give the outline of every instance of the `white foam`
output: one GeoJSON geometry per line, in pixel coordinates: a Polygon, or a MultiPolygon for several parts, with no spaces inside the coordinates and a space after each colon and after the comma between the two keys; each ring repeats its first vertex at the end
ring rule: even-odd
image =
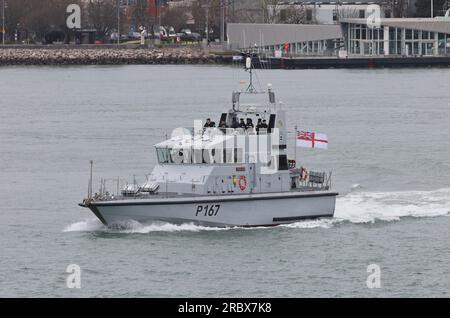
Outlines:
{"type": "Polygon", "coordinates": [[[77,222],[67,226],[63,231],[64,232],[90,232],[106,230],[108,228],[102,224],[98,219],[92,218],[94,219],[90,219],[83,221],[77,222]]]}
{"type": "Polygon", "coordinates": [[[334,224],[342,222],[342,220],[335,219],[329,218],[323,218],[325,219],[307,220],[289,224],[280,225],[280,227],[293,228],[309,229],[314,228],[329,228],[333,226],[334,224]]]}
{"type": "MultiPolygon", "coordinates": [[[[450,214],[450,188],[431,191],[409,191],[387,192],[366,192],[354,191],[337,199],[336,207],[335,218],[327,218],[315,220],[307,220],[290,224],[282,225],[279,227],[288,228],[310,229],[313,228],[329,228],[333,226],[344,222],[359,223],[372,223],[378,220],[383,221],[395,221],[399,220],[403,217],[430,217],[441,216],[450,214]]],[[[117,224],[112,227],[106,227],[98,219],[89,219],[84,221],[73,223],[65,228],[63,232],[90,232],[99,231],[119,233],[135,233],[144,234],[154,232],[189,232],[212,231],[223,231],[237,228],[225,228],[200,226],[189,223],[179,225],[161,222],[149,224],[144,224],[134,221],[130,221],[117,224]]],[[[254,229],[263,229],[259,227],[254,229]]]]}
{"type": "Polygon", "coordinates": [[[397,221],[404,217],[433,217],[446,215],[450,215],[450,188],[431,191],[409,191],[387,192],[367,192],[357,191],[362,188],[359,184],[352,187],[352,193],[337,198],[335,217],[315,220],[308,220],[280,226],[280,227],[305,229],[316,228],[329,228],[333,226],[344,222],[357,223],[373,223],[377,221],[397,221]]]}
{"type": "Polygon", "coordinates": [[[126,224],[125,228],[120,229],[119,227],[119,231],[123,233],[137,233],[144,234],[154,232],[190,232],[211,231],[215,231],[228,230],[232,228],[207,227],[196,225],[192,223],[179,224],[181,225],[162,222],[160,222],[149,224],[142,224],[135,221],[131,221],[126,224]]]}
{"type": "Polygon", "coordinates": [[[154,232],[184,232],[216,231],[229,230],[234,228],[230,228],[208,227],[195,225],[192,223],[188,223],[179,225],[163,222],[159,222],[148,224],[142,224],[136,221],[132,221],[132,220],[115,224],[110,227],[105,226],[97,219],[94,218],[74,223],[66,227],[62,232],[101,232],[124,233],[130,234],[135,233],[144,234],[154,232]]]}
{"type": "Polygon", "coordinates": [[[388,192],[353,192],[337,199],[335,218],[355,223],[362,223],[375,222],[376,220],[389,221],[393,221],[398,220],[403,217],[430,217],[446,215],[450,213],[450,189],[441,189],[433,191],[410,191],[388,192]]]}

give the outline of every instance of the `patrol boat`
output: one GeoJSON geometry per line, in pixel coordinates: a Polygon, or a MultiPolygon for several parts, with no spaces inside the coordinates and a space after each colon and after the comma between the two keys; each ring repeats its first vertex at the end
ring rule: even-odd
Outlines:
{"type": "Polygon", "coordinates": [[[286,114],[277,100],[270,84],[266,92],[258,92],[253,85],[251,58],[246,57],[245,69],[250,73],[250,83],[247,89],[233,92],[232,97],[232,109],[220,115],[219,128],[205,127],[197,121],[193,128],[179,128],[174,130],[171,137],[155,146],[158,162],[144,184],[139,184],[135,181],[119,190],[119,180],[117,180],[117,192],[113,194],[106,190],[105,181],[101,182],[100,190],[96,193],[92,194],[92,160],[88,197],[79,205],[91,210],[103,224],[109,225],[131,220],[145,223],[150,222],[167,222],[176,224],[191,223],[204,226],[225,227],[241,227],[272,226],[300,221],[300,220],[334,216],[336,197],[339,194],[331,190],[331,173],[309,171],[303,167],[299,167],[295,160],[287,160],[287,141],[286,114]],[[244,104],[241,100],[245,97],[264,96],[269,96],[263,104],[244,104]],[[254,123],[258,122],[257,127],[237,127],[238,118],[252,119],[254,123]],[[268,125],[260,124],[264,119],[268,125]]]}

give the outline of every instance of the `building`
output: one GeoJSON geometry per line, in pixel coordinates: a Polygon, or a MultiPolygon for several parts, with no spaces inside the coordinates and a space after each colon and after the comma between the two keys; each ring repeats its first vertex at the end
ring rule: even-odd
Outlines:
{"type": "Polygon", "coordinates": [[[450,17],[446,18],[442,17],[440,18],[382,18],[374,26],[368,23],[367,19],[345,19],[341,20],[342,32],[348,56],[441,56],[450,55],[450,17]]]}
{"type": "Polygon", "coordinates": [[[343,18],[367,18],[368,16],[367,9],[369,5],[378,4],[381,10],[381,16],[386,18],[393,17],[393,12],[390,4],[386,1],[374,0],[369,1],[315,1],[279,2],[278,4],[270,6],[269,11],[271,16],[280,23],[294,23],[317,24],[339,24],[339,20],[343,18]]]}
{"type": "Polygon", "coordinates": [[[383,13],[386,13],[387,17],[391,17],[395,11],[407,12],[409,7],[414,7],[412,0],[369,0],[351,1],[331,0],[327,1],[317,0],[291,1],[249,0],[227,0],[230,21],[244,23],[297,23],[326,24],[337,24],[337,17],[342,15],[348,18],[364,18],[367,6],[371,4],[378,4],[382,7],[383,13]],[[398,11],[400,3],[406,7],[398,11]]]}
{"type": "Polygon", "coordinates": [[[276,52],[282,51],[284,55],[295,56],[309,55],[320,56],[335,55],[342,44],[342,33],[339,25],[323,25],[301,24],[258,24],[236,23],[227,23],[227,32],[228,44],[231,49],[236,49],[246,51],[255,51],[267,53],[269,55],[275,55],[276,52]]]}
{"type": "Polygon", "coordinates": [[[280,55],[293,57],[298,56],[347,56],[351,57],[374,56],[410,57],[439,56],[450,56],[450,9],[444,17],[426,18],[381,18],[374,21],[366,18],[341,18],[338,24],[263,24],[229,23],[227,27],[228,44],[231,49],[262,52],[272,55],[280,55]]]}

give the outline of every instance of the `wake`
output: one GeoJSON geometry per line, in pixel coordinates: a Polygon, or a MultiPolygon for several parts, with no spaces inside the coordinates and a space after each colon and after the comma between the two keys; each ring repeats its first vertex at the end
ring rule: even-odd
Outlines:
{"type": "MultiPolygon", "coordinates": [[[[433,191],[409,191],[387,192],[368,192],[360,191],[360,187],[354,186],[355,191],[337,198],[335,218],[330,218],[314,220],[307,220],[291,224],[278,226],[285,228],[301,228],[305,229],[316,228],[329,228],[339,224],[347,222],[359,224],[372,223],[379,221],[389,222],[400,220],[405,217],[416,217],[414,218],[445,216],[450,214],[450,188],[441,189],[433,191]]],[[[130,234],[134,233],[143,234],[154,232],[185,232],[218,231],[236,230],[238,228],[226,228],[198,226],[193,224],[185,224],[179,225],[164,223],[141,224],[135,221],[130,221],[110,227],[106,227],[96,219],[90,219],[69,225],[62,231],[67,232],[94,232],[99,231],[130,234]]],[[[254,228],[244,230],[254,230],[254,228]]]]}

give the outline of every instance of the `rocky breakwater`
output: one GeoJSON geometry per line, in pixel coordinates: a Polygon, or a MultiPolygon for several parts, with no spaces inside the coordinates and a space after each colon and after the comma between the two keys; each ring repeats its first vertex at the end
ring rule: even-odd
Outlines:
{"type": "Polygon", "coordinates": [[[113,65],[136,64],[223,64],[230,63],[231,59],[229,56],[209,53],[208,51],[200,48],[167,48],[157,49],[129,48],[24,48],[18,48],[0,48],[0,65],[113,65]]]}

